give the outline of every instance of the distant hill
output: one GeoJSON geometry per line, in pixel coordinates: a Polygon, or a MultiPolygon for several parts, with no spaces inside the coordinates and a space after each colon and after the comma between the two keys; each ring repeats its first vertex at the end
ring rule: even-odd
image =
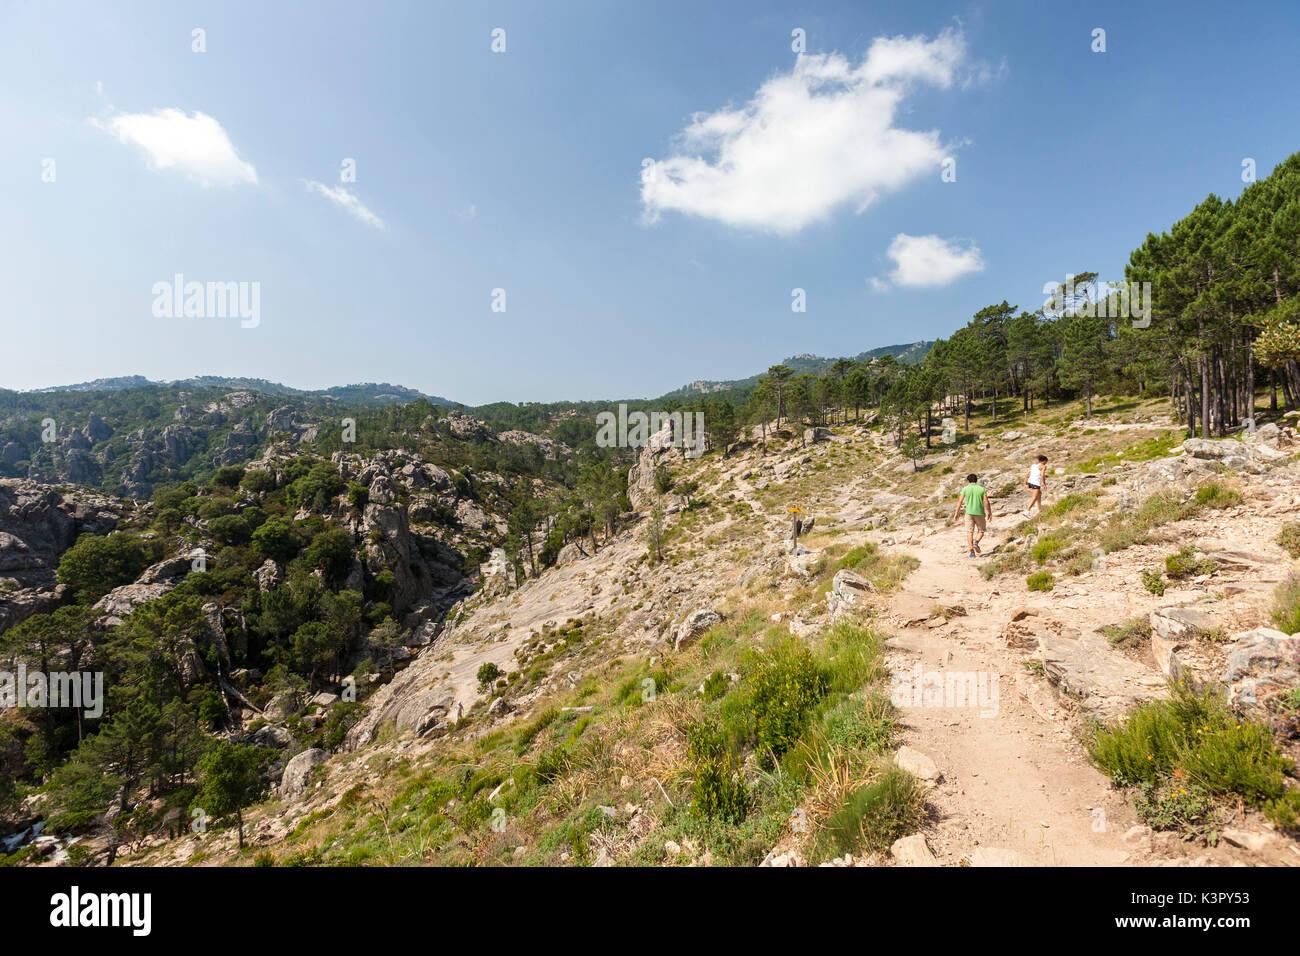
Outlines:
{"type": "Polygon", "coordinates": [[[76,392],[119,391],[136,388],[167,386],[242,389],[257,391],[267,395],[331,399],[336,400],[345,405],[359,407],[401,404],[423,398],[435,404],[451,408],[458,407],[459,403],[443,397],[424,394],[417,390],[387,383],[362,383],[315,390],[304,390],[257,378],[210,376],[201,376],[168,382],[149,380],[141,375],[97,379],[87,382],[35,390],[39,392],[76,392]]]}
{"type": "MultiPolygon", "coordinates": [[[[690,398],[702,393],[728,392],[733,390],[746,391],[753,388],[764,375],[765,371],[740,380],[725,380],[719,381],[701,380],[690,383],[664,395],[660,399],[681,399],[690,398]]],[[[888,355],[905,364],[914,364],[921,361],[929,352],[934,342],[924,340],[916,343],[885,346],[860,353],[852,357],[854,361],[867,361],[888,355]]],[[[837,359],[802,353],[784,359],[782,363],[793,369],[796,373],[821,374],[830,368],[837,359]]]]}

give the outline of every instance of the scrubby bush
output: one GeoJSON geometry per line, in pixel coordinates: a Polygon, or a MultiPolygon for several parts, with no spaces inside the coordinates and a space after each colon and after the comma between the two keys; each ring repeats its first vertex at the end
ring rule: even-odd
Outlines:
{"type": "Polygon", "coordinates": [[[1050,571],[1043,570],[1029,575],[1026,579],[1027,590],[1043,592],[1050,591],[1054,588],[1054,577],[1050,571]]]}
{"type": "Polygon", "coordinates": [[[1278,629],[1290,634],[1300,633],[1300,577],[1292,575],[1280,584],[1275,591],[1275,600],[1272,616],[1273,622],[1278,629]]]}
{"type": "Polygon", "coordinates": [[[283,563],[296,556],[301,546],[301,542],[290,519],[285,517],[270,517],[253,532],[251,538],[254,550],[265,559],[269,559],[283,563]]]}
{"type": "Polygon", "coordinates": [[[1198,559],[1196,547],[1185,546],[1175,554],[1167,556],[1165,560],[1165,573],[1172,580],[1181,580],[1211,573],[1214,569],[1214,561],[1208,558],[1198,559]]]}
{"type": "Polygon", "coordinates": [[[1144,786],[1147,812],[1165,812],[1173,817],[1187,816],[1188,808],[1169,810],[1169,792],[1186,791],[1178,797],[1187,796],[1193,787],[1215,798],[1236,798],[1264,808],[1266,814],[1277,826],[1290,827],[1293,814],[1300,810],[1300,790],[1287,787],[1286,779],[1294,770],[1293,762],[1279,751],[1271,729],[1233,711],[1213,689],[1195,689],[1179,683],[1168,700],[1153,700],[1139,706],[1123,720],[1114,722],[1098,731],[1088,747],[1093,763],[1121,786],[1144,786]]]}
{"type": "Polygon", "coordinates": [[[1284,524],[1276,542],[1294,558],[1300,558],[1300,522],[1292,521],[1284,524]]]}
{"type": "Polygon", "coordinates": [[[304,558],[311,567],[323,571],[328,578],[336,580],[347,574],[354,560],[352,536],[345,530],[338,528],[331,528],[317,535],[304,552],[304,558]]]}
{"type": "Polygon", "coordinates": [[[212,480],[212,485],[234,490],[238,487],[244,475],[244,467],[236,465],[219,467],[212,480]]]}
{"type": "Polygon", "coordinates": [[[243,516],[232,514],[210,519],[207,526],[208,532],[218,545],[240,545],[246,543],[250,540],[250,529],[247,521],[243,516]]]}
{"type": "Polygon", "coordinates": [[[778,644],[760,658],[756,669],[751,678],[752,690],[751,706],[755,732],[759,747],[778,760],[797,741],[807,715],[827,689],[827,681],[808,648],[791,639],[778,644]]]}
{"type": "Polygon", "coordinates": [[[687,762],[693,777],[693,809],[698,815],[737,823],[744,819],[749,809],[750,798],[738,758],[729,748],[716,724],[711,721],[700,721],[687,728],[687,762]]]}
{"type": "Polygon", "coordinates": [[[245,472],[239,485],[245,490],[253,494],[259,495],[273,490],[275,486],[275,476],[269,471],[262,468],[245,472]]]}
{"type": "Polygon", "coordinates": [[[1142,572],[1142,583],[1146,590],[1158,596],[1162,596],[1167,589],[1168,584],[1163,578],[1161,572],[1155,569],[1144,569],[1142,572]]]}
{"type": "Polygon", "coordinates": [[[333,465],[328,462],[320,462],[310,467],[308,473],[290,482],[287,491],[287,498],[290,503],[302,506],[314,511],[326,511],[334,500],[343,490],[344,484],[333,465]]]}

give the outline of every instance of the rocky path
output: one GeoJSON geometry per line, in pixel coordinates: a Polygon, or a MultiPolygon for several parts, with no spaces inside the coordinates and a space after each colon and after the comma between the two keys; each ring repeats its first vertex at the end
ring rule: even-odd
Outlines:
{"type": "MultiPolygon", "coordinates": [[[[979,850],[977,858],[1029,865],[1109,865],[1137,861],[1124,836],[1137,822],[1131,806],[1087,760],[1048,684],[1024,665],[1028,655],[1007,646],[1000,635],[1024,594],[1002,594],[979,574],[978,562],[967,557],[965,528],[951,524],[905,548],[922,562],[891,602],[889,611],[897,625],[891,644],[890,669],[910,675],[908,690],[900,690],[906,743],[931,757],[942,775],[930,798],[938,816],[925,834],[940,863],[955,864],[979,850]],[[916,694],[918,664],[922,677],[971,686],[989,688],[983,707],[951,706],[963,702],[953,693],[941,703],[916,694]],[[940,625],[933,611],[936,605],[967,610],[940,625]]],[[[985,538],[986,552],[1007,533],[1009,522],[997,522],[985,538]]]]}

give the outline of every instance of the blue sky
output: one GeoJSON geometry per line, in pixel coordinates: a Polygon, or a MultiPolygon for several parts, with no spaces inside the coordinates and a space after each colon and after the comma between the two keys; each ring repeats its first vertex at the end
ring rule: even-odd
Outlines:
{"type": "Polygon", "coordinates": [[[31,388],[131,373],[162,380],[204,374],[257,376],[301,387],[388,380],[468,403],[653,396],[695,379],[743,377],[797,351],[836,355],[947,334],[984,305],[1003,300],[1036,309],[1043,284],[1087,268],[1118,281],[1128,254],[1149,231],[1166,228],[1208,193],[1237,196],[1245,157],[1262,175],[1300,146],[1300,67],[1293,50],[1300,10],[1294,3],[750,3],[0,3],[0,335],[4,388],[31,388]],[[259,283],[260,321],[156,315],[154,287],[180,273],[186,280],[259,283]],[[942,182],[940,161],[955,158],[956,182],[942,182]],[[791,312],[794,288],[806,290],[806,313],[791,312]],[[356,160],[355,183],[339,180],[344,159],[356,160]],[[505,52],[491,51],[493,29],[505,29],[505,52]],[[1106,53],[1091,51],[1096,27],[1105,29],[1106,53]],[[802,58],[791,50],[796,27],[807,36],[802,58]],[[492,311],[493,289],[505,289],[505,312],[492,311]],[[204,30],[205,52],[192,51],[194,28],[204,30]]]}

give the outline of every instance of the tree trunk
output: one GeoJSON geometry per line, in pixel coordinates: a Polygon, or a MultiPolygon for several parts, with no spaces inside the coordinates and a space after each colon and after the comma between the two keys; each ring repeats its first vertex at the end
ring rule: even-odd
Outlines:
{"type": "Polygon", "coordinates": [[[1201,387],[1201,438],[1211,438],[1210,424],[1211,420],[1210,386],[1209,369],[1207,357],[1202,353],[1198,358],[1198,364],[1201,387]]]}

